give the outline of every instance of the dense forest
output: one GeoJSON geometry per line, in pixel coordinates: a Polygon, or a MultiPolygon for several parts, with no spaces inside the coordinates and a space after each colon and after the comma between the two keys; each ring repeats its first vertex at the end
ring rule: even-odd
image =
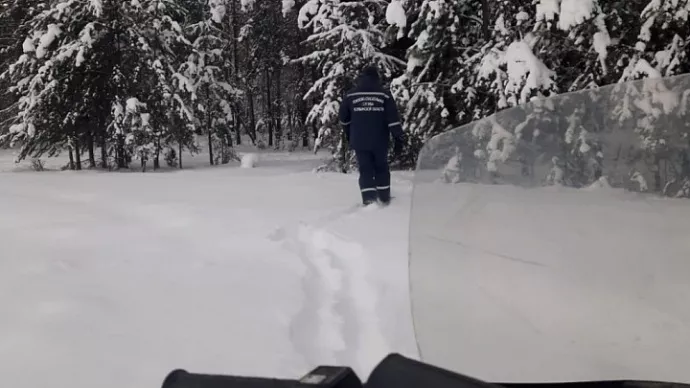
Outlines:
{"type": "MultiPolygon", "coordinates": [[[[354,161],[344,142],[337,115],[341,97],[365,65],[378,65],[400,108],[406,134],[406,147],[398,162],[402,167],[412,168],[423,144],[431,137],[483,117],[545,97],[637,79],[667,77],[690,71],[690,0],[142,0],[5,0],[0,6],[0,144],[20,149],[19,159],[70,153],[70,168],[128,168],[134,163],[183,167],[183,152],[198,150],[197,135],[206,137],[210,164],[224,164],[235,158],[234,145],[250,140],[257,148],[330,150],[334,158],[323,168],[348,172],[354,161]]],[[[654,131],[647,118],[628,124],[642,145],[635,157],[645,161],[654,181],[638,186],[665,193],[671,181],[690,196],[690,129],[686,124],[654,131]]],[[[587,135],[597,130],[582,123],[576,128],[561,124],[554,135],[559,147],[571,149],[564,166],[601,164],[599,149],[587,135]]],[[[480,134],[472,141],[470,156],[490,166],[498,161],[491,155],[492,139],[480,134]]],[[[601,173],[583,173],[582,168],[564,168],[560,182],[580,187],[597,179],[601,173]]],[[[506,131],[515,138],[521,125],[505,126],[506,131]]],[[[628,112],[627,118],[641,116],[628,112]]]]}

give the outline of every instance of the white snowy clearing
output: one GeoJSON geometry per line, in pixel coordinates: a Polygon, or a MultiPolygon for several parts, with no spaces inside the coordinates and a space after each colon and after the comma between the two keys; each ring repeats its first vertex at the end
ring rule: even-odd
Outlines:
{"type": "MultiPolygon", "coordinates": [[[[55,387],[144,388],[160,386],[166,374],[176,367],[203,373],[228,373],[296,378],[320,364],[348,364],[366,376],[379,360],[392,351],[416,357],[409,305],[407,265],[407,241],[410,177],[399,173],[393,181],[397,201],[386,209],[353,211],[360,198],[356,175],[312,173],[324,155],[264,153],[256,169],[242,169],[237,162],[228,166],[161,173],[35,172],[0,172],[0,358],[4,384],[17,388],[55,387]]],[[[0,169],[13,170],[12,155],[4,155],[0,169]]],[[[200,166],[208,159],[201,154],[187,163],[200,166]]]]}

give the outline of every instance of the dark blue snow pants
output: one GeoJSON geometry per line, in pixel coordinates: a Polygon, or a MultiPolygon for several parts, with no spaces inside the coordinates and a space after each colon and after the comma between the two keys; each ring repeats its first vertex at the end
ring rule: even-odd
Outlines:
{"type": "Polygon", "coordinates": [[[357,150],[355,151],[359,169],[359,185],[361,192],[363,204],[368,205],[378,200],[386,204],[390,202],[390,171],[387,158],[388,154],[387,149],[373,151],[365,150],[357,150]]]}

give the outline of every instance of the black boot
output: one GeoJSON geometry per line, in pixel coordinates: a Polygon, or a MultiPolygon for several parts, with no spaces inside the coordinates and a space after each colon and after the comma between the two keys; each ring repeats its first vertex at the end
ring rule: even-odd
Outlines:
{"type": "Polygon", "coordinates": [[[370,188],[368,189],[363,189],[361,195],[362,193],[362,202],[364,206],[368,206],[369,205],[377,202],[378,198],[378,194],[376,190],[377,189],[370,188]]]}

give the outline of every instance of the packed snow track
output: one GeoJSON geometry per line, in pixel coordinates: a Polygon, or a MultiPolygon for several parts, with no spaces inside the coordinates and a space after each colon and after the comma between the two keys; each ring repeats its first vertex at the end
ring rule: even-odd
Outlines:
{"type": "Polygon", "coordinates": [[[391,350],[416,356],[410,316],[407,268],[407,232],[410,179],[399,174],[394,181],[399,203],[376,212],[349,212],[360,199],[355,175],[312,173],[316,160],[285,155],[286,164],[264,155],[257,169],[240,169],[240,165],[169,173],[0,172],[0,354],[5,384],[20,388],[47,386],[140,388],[159,386],[167,372],[180,367],[199,372],[294,377],[325,361],[355,366],[358,372],[366,376],[377,361],[391,350]]]}

